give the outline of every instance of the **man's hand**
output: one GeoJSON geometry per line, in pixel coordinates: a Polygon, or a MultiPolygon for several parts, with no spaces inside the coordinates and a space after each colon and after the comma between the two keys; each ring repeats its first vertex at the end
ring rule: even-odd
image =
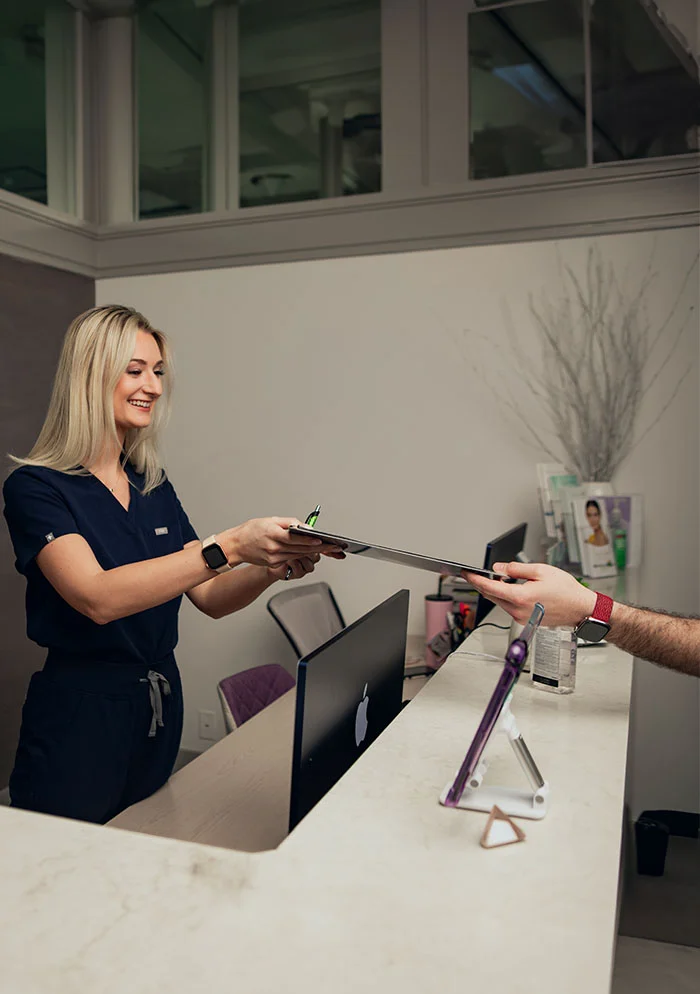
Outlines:
{"type": "MultiPolygon", "coordinates": [[[[493,571],[502,575],[529,581],[521,584],[510,584],[483,578],[465,571],[462,575],[483,595],[501,607],[519,623],[526,623],[536,602],[540,602],[545,608],[544,624],[549,627],[563,625],[576,627],[584,618],[592,616],[597,597],[594,591],[585,587],[564,571],[549,565],[512,563],[494,564],[493,571]]],[[[638,608],[614,602],[611,618],[611,628],[606,640],[632,655],[683,673],[700,677],[700,619],[673,615],[644,608],[638,608]]]]}
{"type": "Polygon", "coordinates": [[[562,625],[575,626],[592,614],[596,601],[596,593],[585,587],[569,574],[553,566],[536,563],[525,564],[517,562],[493,564],[492,571],[515,579],[530,581],[522,584],[508,584],[501,581],[487,579],[465,571],[462,576],[484,596],[502,608],[520,624],[526,624],[537,601],[545,608],[544,624],[549,627],[562,625]]]}

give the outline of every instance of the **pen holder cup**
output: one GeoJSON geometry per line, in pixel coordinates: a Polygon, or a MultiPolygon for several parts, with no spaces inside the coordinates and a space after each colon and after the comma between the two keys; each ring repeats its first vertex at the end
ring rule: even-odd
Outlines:
{"type": "Polygon", "coordinates": [[[444,594],[432,594],[425,597],[425,661],[426,667],[435,670],[442,664],[451,647],[451,639],[449,627],[447,620],[447,613],[452,609],[452,597],[444,594]],[[444,654],[438,656],[430,647],[431,642],[441,634],[445,635],[444,643],[447,648],[444,654]]]}

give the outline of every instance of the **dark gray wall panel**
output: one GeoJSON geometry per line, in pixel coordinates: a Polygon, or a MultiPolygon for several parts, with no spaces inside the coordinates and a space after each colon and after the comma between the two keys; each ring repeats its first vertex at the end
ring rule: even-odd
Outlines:
{"type": "MultiPolygon", "coordinates": [[[[94,305],[95,287],[91,278],[0,255],[0,367],[2,378],[0,397],[0,448],[3,481],[11,467],[6,454],[27,455],[40,429],[45,415],[61,343],[69,323],[77,314],[94,305]]],[[[43,652],[26,638],[24,604],[25,580],[14,570],[14,556],[3,517],[0,527],[0,789],[7,784],[14,756],[23,700],[30,674],[42,665],[43,652]]]]}

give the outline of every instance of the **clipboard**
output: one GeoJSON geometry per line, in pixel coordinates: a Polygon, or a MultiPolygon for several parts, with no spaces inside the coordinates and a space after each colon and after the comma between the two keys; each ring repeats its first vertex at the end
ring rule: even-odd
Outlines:
{"type": "Polygon", "coordinates": [[[364,542],[347,537],[337,535],[303,525],[293,525],[288,528],[291,534],[316,537],[327,543],[339,546],[345,553],[411,567],[431,572],[459,577],[464,570],[489,579],[502,580],[502,576],[489,570],[451,561],[430,557],[364,542]]]}

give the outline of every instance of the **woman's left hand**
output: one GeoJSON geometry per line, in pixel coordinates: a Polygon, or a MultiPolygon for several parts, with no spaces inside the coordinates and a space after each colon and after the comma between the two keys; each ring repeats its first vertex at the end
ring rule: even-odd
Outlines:
{"type": "Polygon", "coordinates": [[[268,576],[272,581],[282,580],[286,578],[288,567],[293,572],[289,579],[299,579],[312,572],[320,559],[320,555],[316,553],[308,556],[292,560],[278,567],[271,567],[267,569],[268,576]]]}

